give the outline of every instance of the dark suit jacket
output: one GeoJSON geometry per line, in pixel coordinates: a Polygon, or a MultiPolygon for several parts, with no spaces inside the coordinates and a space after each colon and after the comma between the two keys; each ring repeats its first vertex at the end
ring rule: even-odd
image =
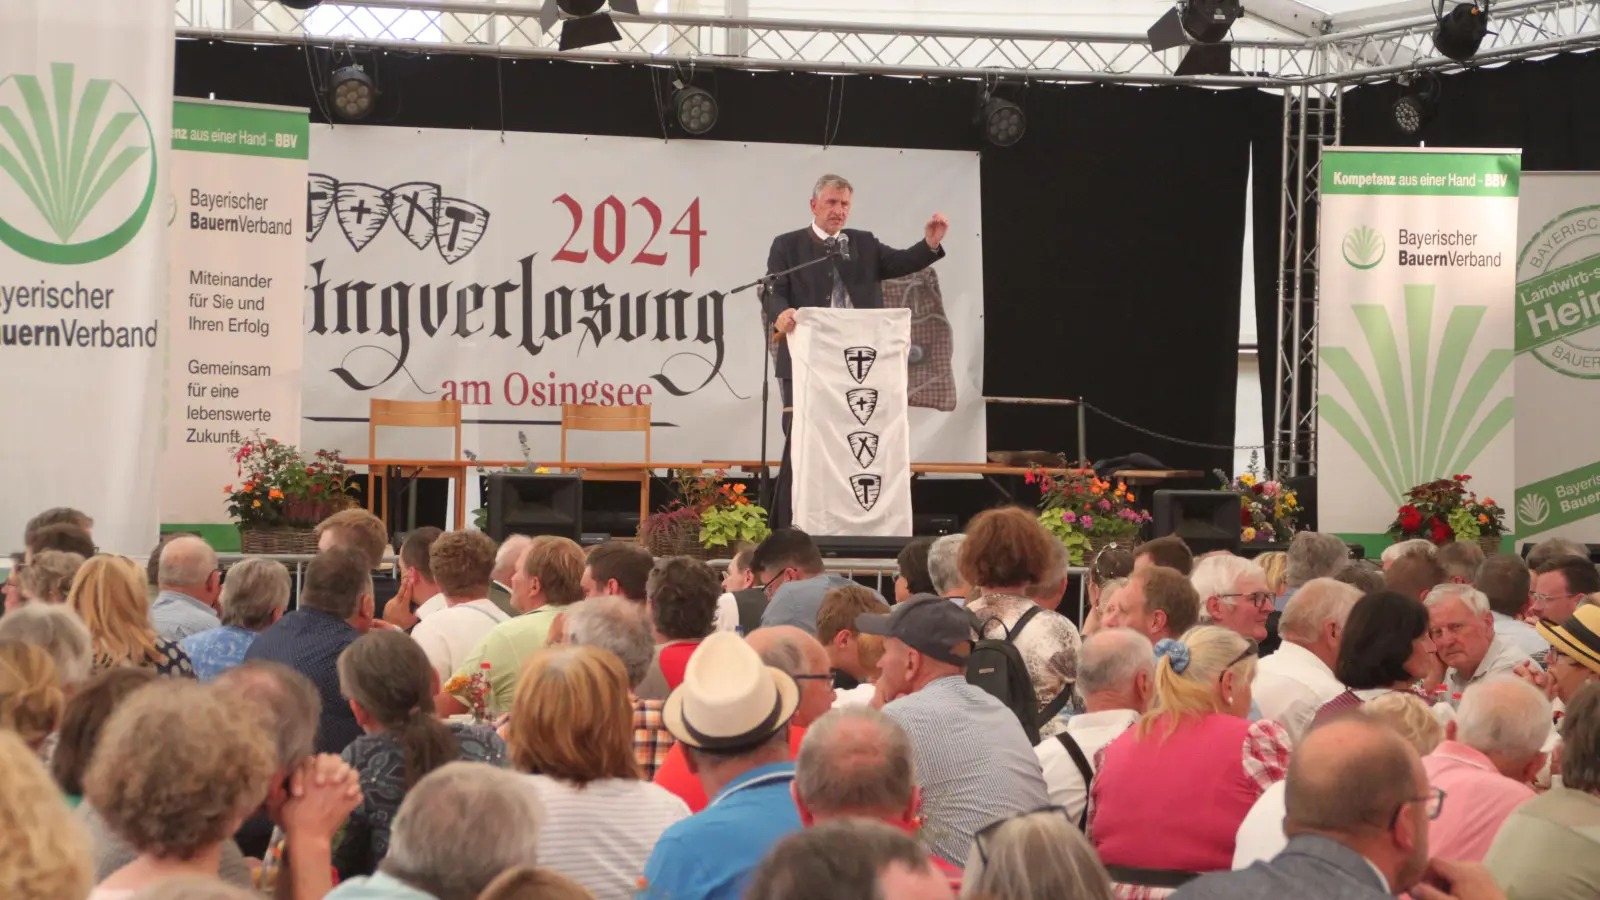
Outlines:
{"type": "MultiPolygon", "coordinates": [[[[838,268],[854,309],[875,309],[883,307],[882,280],[914,274],[944,257],[945,249],[931,250],[923,240],[904,250],[896,250],[881,243],[869,232],[847,228],[851,258],[848,262],[837,259],[777,279],[763,294],[763,308],[769,329],[785,308],[830,307],[832,300],[832,279],[830,267],[838,268]]],[[[780,235],[774,239],[769,255],[767,272],[774,273],[827,255],[825,247],[808,224],[804,229],[780,235]]],[[[786,342],[778,342],[774,374],[779,378],[791,378],[791,360],[786,342]]]]}
{"type": "Polygon", "coordinates": [[[1244,870],[1204,875],[1177,891],[1170,900],[1358,900],[1391,900],[1392,895],[1383,889],[1379,876],[1370,864],[1356,852],[1328,838],[1315,835],[1301,835],[1290,840],[1284,851],[1269,861],[1256,863],[1244,870]]]}

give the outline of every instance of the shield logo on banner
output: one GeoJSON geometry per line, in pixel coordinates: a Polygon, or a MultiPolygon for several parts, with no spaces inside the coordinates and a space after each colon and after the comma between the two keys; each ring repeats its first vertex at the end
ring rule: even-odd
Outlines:
{"type": "Polygon", "coordinates": [[[426,182],[408,182],[390,189],[392,204],[390,214],[393,221],[410,243],[420,250],[426,249],[435,238],[441,192],[440,185],[426,182]]]}
{"type": "Polygon", "coordinates": [[[306,238],[308,243],[314,240],[325,223],[333,204],[338,181],[330,176],[319,174],[309,174],[308,179],[306,238]]]}
{"type": "Polygon", "coordinates": [[[869,347],[851,347],[844,351],[845,362],[847,370],[853,379],[859,384],[863,382],[870,372],[877,357],[877,351],[869,347]]]}
{"type": "Polygon", "coordinates": [[[383,228],[389,217],[390,197],[386,190],[369,184],[359,183],[343,183],[338,185],[334,198],[334,208],[341,227],[352,246],[358,252],[362,251],[383,228]]]}
{"type": "Polygon", "coordinates": [[[465,200],[447,197],[439,200],[438,211],[436,242],[440,254],[448,263],[453,264],[468,255],[474,248],[485,232],[489,218],[489,211],[483,207],[465,200]]]}
{"type": "Polygon", "coordinates": [[[866,425],[875,411],[878,399],[878,391],[874,389],[858,388],[846,392],[847,403],[852,413],[861,425],[866,425]]]}
{"type": "Polygon", "coordinates": [[[858,474],[850,477],[850,482],[856,499],[863,509],[870,511],[875,505],[881,492],[881,477],[874,474],[858,474]]]}
{"type": "Polygon", "coordinates": [[[876,458],[879,442],[879,435],[863,431],[859,431],[848,435],[848,440],[852,453],[863,468],[869,468],[876,458]]]}

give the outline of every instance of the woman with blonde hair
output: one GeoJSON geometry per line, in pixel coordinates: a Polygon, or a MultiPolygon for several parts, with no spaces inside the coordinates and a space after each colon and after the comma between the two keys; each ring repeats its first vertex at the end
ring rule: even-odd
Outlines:
{"type": "Polygon", "coordinates": [[[18,585],[23,601],[31,603],[61,604],[66,602],[74,577],[85,561],[84,557],[76,553],[56,550],[45,550],[37,554],[18,572],[18,585]]]}
{"type": "Polygon", "coordinates": [[[123,665],[153,668],[160,674],[194,678],[194,672],[188,656],[176,643],[160,637],[150,623],[149,599],[145,587],[143,572],[132,560],[118,556],[101,555],[88,560],[77,572],[69,592],[68,603],[87,625],[94,641],[96,671],[123,665]]]}
{"type": "Polygon", "coordinates": [[[65,703],[65,699],[55,664],[48,652],[36,646],[12,641],[0,642],[0,728],[14,732],[37,754],[59,727],[65,703]]]}
{"type": "Polygon", "coordinates": [[[1237,829],[1261,793],[1287,775],[1290,747],[1286,731],[1274,721],[1248,722],[1258,650],[1255,643],[1226,628],[1201,625],[1177,639],[1157,642],[1156,700],[1138,723],[1106,747],[1091,790],[1090,834],[1116,885],[1119,898],[1163,897],[1198,873],[1227,870],[1231,866],[1237,829]]]}
{"type": "Polygon", "coordinates": [[[423,648],[401,631],[374,631],[356,640],[340,655],[337,665],[342,692],[365,733],[345,748],[341,758],[361,775],[362,800],[348,819],[332,858],[342,880],[373,873],[389,851],[390,826],[410,789],[428,773],[457,759],[506,767],[506,745],[489,725],[447,724],[435,717],[434,698],[439,689],[438,678],[423,648]]]}
{"type": "Polygon", "coordinates": [[[89,837],[61,799],[61,795],[35,754],[15,734],[0,732],[0,823],[0,897],[33,900],[82,900],[93,886],[89,837]]]}
{"type": "Polygon", "coordinates": [[[633,748],[633,710],[626,671],[614,655],[594,647],[567,645],[548,649],[530,659],[521,674],[506,734],[514,767],[527,774],[547,813],[546,825],[539,832],[538,864],[574,879],[602,900],[625,900],[634,896],[646,862],[663,830],[690,814],[686,803],[665,789],[641,779],[633,748]]]}
{"type": "Polygon", "coordinates": [[[1276,597],[1281,596],[1286,587],[1287,553],[1280,551],[1275,551],[1261,554],[1255,557],[1254,561],[1262,570],[1265,574],[1269,591],[1276,597]]]}
{"type": "Polygon", "coordinates": [[[978,831],[965,865],[960,897],[990,900],[1112,900],[1112,887],[1107,871],[1091,846],[1063,808],[1049,808],[997,821],[978,831]]]}

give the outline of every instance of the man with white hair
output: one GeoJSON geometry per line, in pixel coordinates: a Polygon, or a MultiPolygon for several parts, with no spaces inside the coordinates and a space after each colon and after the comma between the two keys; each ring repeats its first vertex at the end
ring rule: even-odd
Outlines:
{"type": "Polygon", "coordinates": [[[1292,597],[1283,612],[1279,627],[1282,643],[1277,651],[1259,661],[1252,687],[1253,695],[1265,718],[1282,724],[1295,745],[1301,740],[1321,706],[1343,693],[1345,689],[1334,673],[1344,626],[1352,608],[1361,595],[1358,588],[1324,577],[1309,581],[1292,597]]]}
{"type": "Polygon", "coordinates": [[[1424,600],[1429,612],[1429,633],[1439,660],[1446,668],[1442,682],[1452,695],[1462,694],[1468,686],[1496,675],[1511,675],[1518,665],[1531,659],[1528,653],[1495,635],[1492,616],[1487,596],[1469,585],[1441,584],[1428,593],[1424,600]]]}
{"type": "MultiPolygon", "coordinates": [[[[11,641],[35,645],[45,650],[52,657],[61,686],[70,696],[91,677],[93,658],[93,640],[87,627],[72,609],[63,604],[31,603],[0,616],[0,642],[11,641]]],[[[49,746],[53,747],[57,734],[49,738],[49,746]]]]}
{"type": "Polygon", "coordinates": [[[537,865],[537,849],[545,815],[535,792],[528,791],[521,775],[491,766],[455,761],[434,770],[410,788],[394,820],[388,853],[374,876],[350,879],[326,896],[332,900],[474,900],[507,868],[537,865]]]}
{"type": "Polygon", "coordinates": [[[222,625],[217,610],[222,580],[215,551],[199,537],[183,536],[171,540],[162,548],[159,565],[159,593],[150,606],[151,622],[160,636],[168,641],[177,642],[183,638],[222,625]]]}
{"type": "Polygon", "coordinates": [[[929,577],[935,591],[938,595],[964,605],[972,591],[960,575],[958,561],[962,545],[967,537],[964,533],[957,533],[938,538],[929,549],[928,560],[929,577]]]}
{"type": "Polygon", "coordinates": [[[1541,750],[1551,730],[1551,705],[1539,690],[1513,677],[1498,677],[1473,684],[1464,694],[1455,719],[1446,726],[1446,740],[1422,760],[1432,787],[1443,790],[1448,799],[1438,818],[1430,825],[1430,851],[1437,857],[1478,862],[1483,860],[1502,824],[1517,806],[1536,796],[1529,783],[1543,767],[1547,755],[1541,750]]]}
{"type": "Polygon", "coordinates": [[[189,656],[200,681],[211,681],[225,671],[239,665],[259,634],[277,622],[286,610],[290,594],[290,580],[287,570],[282,563],[267,558],[249,558],[231,567],[221,593],[222,626],[185,637],[179,644],[189,656]]]}
{"type": "Polygon", "coordinates": [[[522,559],[534,539],[526,535],[515,534],[509,536],[501,543],[496,555],[489,598],[503,611],[513,617],[522,614],[512,602],[512,579],[522,559]]]}
{"type": "Polygon", "coordinates": [[[1099,751],[1136,722],[1148,707],[1156,689],[1153,646],[1147,637],[1127,628],[1106,628],[1084,641],[1076,687],[1084,702],[1085,712],[1069,718],[1065,731],[1045,739],[1034,749],[1042,768],[1051,803],[1063,808],[1069,818],[1081,826],[1085,821],[1087,789],[1094,776],[1094,761],[1099,751]]]}
{"type": "Polygon", "coordinates": [[[1302,531],[1295,534],[1288,548],[1284,582],[1288,589],[1276,600],[1276,608],[1280,613],[1284,611],[1290,598],[1313,579],[1331,578],[1348,559],[1349,551],[1344,542],[1335,535],[1310,531],[1302,531]]]}
{"type": "Polygon", "coordinates": [[[1397,542],[1384,549],[1381,555],[1382,568],[1386,570],[1395,562],[1405,556],[1416,554],[1432,557],[1435,551],[1435,547],[1432,542],[1424,539],[1413,539],[1397,542]]]}
{"type": "Polygon", "coordinates": [[[1274,596],[1267,583],[1265,572],[1251,560],[1229,554],[1218,554],[1205,557],[1197,562],[1191,575],[1191,581],[1200,600],[1200,623],[1222,626],[1258,643],[1266,639],[1268,632],[1267,621],[1274,608],[1274,596]]]}

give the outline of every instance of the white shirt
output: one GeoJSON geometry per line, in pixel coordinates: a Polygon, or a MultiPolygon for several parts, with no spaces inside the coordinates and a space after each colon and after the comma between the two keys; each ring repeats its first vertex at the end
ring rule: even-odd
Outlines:
{"type": "Polygon", "coordinates": [[[1460,674],[1453,668],[1448,670],[1445,677],[1445,682],[1452,694],[1459,694],[1464,692],[1468,686],[1498,675],[1511,674],[1517,665],[1531,660],[1531,656],[1516,645],[1496,636],[1488,647],[1485,657],[1471,677],[1463,680],[1460,674]]]}
{"type": "Polygon", "coordinates": [[[737,601],[732,593],[725,592],[719,597],[717,608],[714,617],[714,629],[718,631],[737,631],[741,625],[737,601]]]}
{"type": "Polygon", "coordinates": [[[434,613],[447,608],[448,604],[444,594],[441,592],[436,594],[416,609],[415,613],[419,619],[426,619],[434,613]]]}
{"type": "MultiPolygon", "coordinates": [[[[1256,862],[1270,860],[1279,854],[1288,844],[1283,829],[1283,823],[1286,813],[1286,779],[1269,786],[1256,801],[1242,822],[1236,834],[1236,846],[1233,862],[1233,870],[1244,869],[1256,862]]],[[[1278,652],[1289,645],[1285,642],[1278,652]]]]}
{"type": "Polygon", "coordinates": [[[1539,658],[1549,649],[1549,644],[1541,637],[1533,626],[1509,616],[1496,612],[1493,615],[1493,629],[1495,636],[1507,644],[1539,658]]]}
{"type": "Polygon", "coordinates": [[[649,782],[624,779],[608,779],[592,782],[582,788],[546,776],[529,774],[526,778],[537,793],[547,814],[538,836],[537,857],[539,866],[557,871],[587,888],[599,900],[630,900],[636,895],[646,862],[662,833],[671,825],[691,815],[683,799],[649,782]]]}
{"type": "Polygon", "coordinates": [[[861,707],[870,706],[877,690],[875,684],[868,682],[863,682],[856,687],[846,690],[836,690],[836,698],[831,709],[840,709],[848,707],[861,707]]]}
{"type": "MultiPolygon", "coordinates": [[[[1042,769],[1051,803],[1065,808],[1069,818],[1075,825],[1083,812],[1087,799],[1087,787],[1075,762],[1056,736],[1044,738],[1034,749],[1042,769]]],[[[1128,708],[1074,715],[1068,720],[1065,731],[1076,741],[1093,770],[1098,752],[1137,721],[1139,713],[1128,708]]]]}
{"type": "Polygon", "coordinates": [[[443,683],[449,679],[480,641],[496,626],[509,618],[491,601],[485,598],[449,607],[430,616],[413,628],[412,637],[424,650],[443,683]]]}
{"type": "Polygon", "coordinates": [[[1298,745],[1321,706],[1343,693],[1345,689],[1325,663],[1305,647],[1285,640],[1274,653],[1260,660],[1252,685],[1252,692],[1264,718],[1281,724],[1288,733],[1292,745],[1298,745]]]}

